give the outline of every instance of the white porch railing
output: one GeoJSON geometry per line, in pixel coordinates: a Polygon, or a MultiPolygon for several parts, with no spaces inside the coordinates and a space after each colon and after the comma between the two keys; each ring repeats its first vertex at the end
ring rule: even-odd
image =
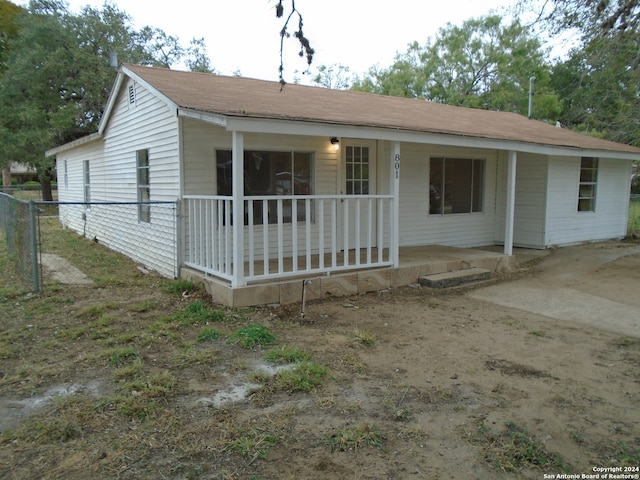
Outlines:
{"type": "MultiPolygon", "coordinates": [[[[293,196],[253,196],[244,198],[244,239],[242,275],[244,282],[248,282],[299,275],[316,274],[352,269],[391,266],[390,248],[393,205],[393,197],[389,195],[297,195],[293,196]]],[[[235,273],[232,217],[233,197],[185,195],[185,265],[224,279],[231,281],[235,273]]]]}

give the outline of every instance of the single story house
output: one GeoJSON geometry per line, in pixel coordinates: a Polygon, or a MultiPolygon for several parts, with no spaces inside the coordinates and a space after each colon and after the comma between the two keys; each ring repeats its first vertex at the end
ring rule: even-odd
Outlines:
{"type": "Polygon", "coordinates": [[[167,276],[198,272],[223,287],[218,299],[230,305],[277,302],[284,293],[269,295],[271,284],[315,276],[328,278],[349,272],[398,268],[400,248],[434,245],[466,248],[501,245],[504,255],[511,256],[514,246],[539,249],[626,236],[632,161],[640,158],[640,149],[584,135],[515,114],[456,107],[416,100],[242,78],[123,64],[119,72],[97,133],[46,152],[57,159],[59,201],[61,223],[124,253],[167,276]],[[71,204],[87,202],[139,202],[131,209],[101,216],[95,206],[71,204]],[[262,288],[258,301],[234,296],[234,291],[251,287],[262,288]],[[160,215],[163,204],[153,202],[176,202],[175,218],[160,215]]]}

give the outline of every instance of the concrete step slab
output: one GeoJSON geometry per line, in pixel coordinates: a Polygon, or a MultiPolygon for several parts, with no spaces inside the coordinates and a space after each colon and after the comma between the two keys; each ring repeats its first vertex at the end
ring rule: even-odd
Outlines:
{"type": "Polygon", "coordinates": [[[465,269],[418,277],[421,285],[433,288],[445,288],[478,281],[488,280],[491,275],[491,271],[479,268],[468,268],[470,269],[465,269]]]}

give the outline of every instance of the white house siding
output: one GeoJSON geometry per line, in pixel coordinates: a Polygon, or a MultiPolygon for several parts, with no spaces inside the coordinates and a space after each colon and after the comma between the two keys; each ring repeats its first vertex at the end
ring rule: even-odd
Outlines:
{"type": "Polygon", "coordinates": [[[478,150],[409,144],[401,144],[400,196],[400,246],[416,246],[434,244],[462,247],[484,246],[493,244],[496,218],[495,206],[496,192],[496,176],[497,154],[491,150],[478,150]],[[429,215],[429,161],[431,157],[444,157],[451,158],[473,158],[486,160],[483,213],[445,215],[429,215]]]}
{"type": "MultiPolygon", "coordinates": [[[[184,166],[184,191],[186,195],[216,195],[216,150],[229,150],[232,146],[232,134],[221,127],[190,119],[182,119],[182,126],[184,146],[183,150],[184,166]]],[[[262,134],[246,133],[244,137],[244,150],[260,150],[310,152],[314,154],[313,195],[333,195],[337,194],[338,174],[338,154],[326,137],[262,134]]],[[[293,236],[290,224],[284,224],[282,233],[283,237],[282,247],[285,255],[290,255],[293,250],[293,236]]],[[[269,256],[277,254],[279,247],[277,225],[273,224],[268,226],[269,256]]],[[[263,255],[263,225],[255,225],[254,230],[254,251],[259,259],[263,255]]],[[[318,221],[312,225],[310,236],[313,250],[317,251],[319,243],[318,221]]],[[[307,241],[302,223],[300,222],[296,238],[300,252],[307,241]]],[[[324,237],[325,247],[331,245],[329,226],[329,213],[325,212],[326,225],[324,237]]],[[[245,227],[244,238],[246,248],[250,239],[248,227],[245,227]]]]}
{"type": "MultiPolygon", "coordinates": [[[[91,202],[137,202],[136,150],[149,149],[150,201],[176,201],[179,196],[178,122],[175,112],[149,92],[136,85],[136,105],[130,105],[126,91],[128,86],[124,85],[115,105],[103,138],[89,144],[77,147],[58,156],[59,166],[67,159],[69,192],[63,191],[59,201],[83,201],[83,160],[89,160],[90,168],[91,202]]],[[[173,205],[151,205],[151,223],[138,222],[138,206],[107,206],[93,205],[89,208],[74,206],[63,206],[60,211],[60,217],[63,224],[117,251],[124,253],[140,263],[165,275],[173,277],[177,275],[177,252],[176,213],[173,205]]],[[[59,176],[63,169],[59,167],[59,176]]]]}
{"type": "Polygon", "coordinates": [[[577,212],[580,169],[581,158],[551,157],[549,164],[549,196],[546,246],[566,245],[589,241],[604,240],[623,237],[626,233],[628,209],[629,181],[629,162],[617,160],[600,159],[598,177],[595,212],[577,212]]]}
{"type": "Polygon", "coordinates": [[[546,200],[547,176],[547,156],[524,154],[519,154],[517,159],[516,176],[515,206],[514,211],[514,233],[513,242],[515,246],[530,248],[545,248],[545,240],[546,200]]]}

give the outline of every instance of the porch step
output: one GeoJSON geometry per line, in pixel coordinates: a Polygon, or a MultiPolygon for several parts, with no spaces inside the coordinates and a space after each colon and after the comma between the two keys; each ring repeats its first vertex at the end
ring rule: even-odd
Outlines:
{"type": "Polygon", "coordinates": [[[489,270],[478,268],[471,268],[454,271],[430,275],[419,277],[419,283],[424,286],[435,288],[443,288],[461,285],[462,284],[490,279],[491,273],[489,270]]]}

